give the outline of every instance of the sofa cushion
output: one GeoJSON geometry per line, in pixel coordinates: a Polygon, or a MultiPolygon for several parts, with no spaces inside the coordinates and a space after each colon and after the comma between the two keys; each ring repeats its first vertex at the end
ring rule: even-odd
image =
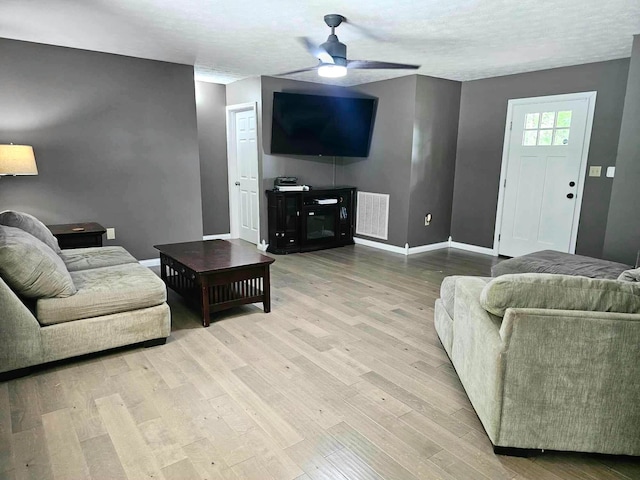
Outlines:
{"type": "Polygon", "coordinates": [[[36,305],[36,315],[39,322],[44,325],[49,325],[64,322],[134,310],[159,305],[166,301],[166,289],[163,281],[149,269],[137,263],[85,270],[70,273],[78,291],[73,297],[62,299],[39,299],[36,305]]]}
{"type": "Polygon", "coordinates": [[[618,278],[619,281],[640,282],[640,268],[636,268],[636,269],[627,270],[621,273],[619,277],[618,278]]]}
{"type": "Polygon", "coordinates": [[[544,273],[581,276],[593,278],[610,279],[615,280],[625,270],[630,269],[629,265],[599,259],[590,257],[559,252],[550,250],[545,250],[502,261],[492,267],[491,271],[493,278],[505,274],[528,273],[544,273]]]}
{"type": "Polygon", "coordinates": [[[61,251],[60,256],[70,272],[113,266],[131,263],[139,263],[136,259],[123,248],[118,246],[109,246],[107,247],[93,247],[73,249],[65,249],[61,251]]]}
{"type": "Polygon", "coordinates": [[[483,308],[497,316],[503,317],[507,308],[530,308],[628,313],[640,313],[640,283],[624,282],[613,280],[593,279],[585,277],[565,275],[527,273],[521,274],[502,275],[488,283],[481,293],[480,301],[483,308]]]}
{"type": "Polygon", "coordinates": [[[0,274],[9,286],[18,294],[28,298],[59,297],[68,297],[76,293],[76,288],[61,258],[50,248],[37,238],[19,228],[0,225],[0,274]]]}
{"type": "Polygon", "coordinates": [[[57,254],[59,254],[61,250],[59,246],[58,241],[48,228],[39,220],[35,217],[27,213],[8,210],[6,211],[0,212],[0,225],[19,228],[37,238],[48,246],[57,254]]]}

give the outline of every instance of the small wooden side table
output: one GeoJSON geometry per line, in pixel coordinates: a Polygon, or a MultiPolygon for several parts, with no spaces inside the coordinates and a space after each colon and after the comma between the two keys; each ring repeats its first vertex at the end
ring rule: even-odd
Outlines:
{"type": "Polygon", "coordinates": [[[106,230],[102,225],[94,222],[88,223],[80,223],[53,225],[47,226],[58,240],[59,245],[61,249],[67,249],[91,247],[102,247],[102,237],[106,230]]]}

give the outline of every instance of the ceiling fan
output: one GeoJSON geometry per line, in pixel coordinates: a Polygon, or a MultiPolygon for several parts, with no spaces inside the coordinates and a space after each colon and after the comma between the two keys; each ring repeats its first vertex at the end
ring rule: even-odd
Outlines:
{"type": "Polygon", "coordinates": [[[407,69],[414,70],[421,67],[418,65],[413,65],[385,62],[365,60],[347,60],[347,46],[339,41],[335,34],[335,30],[341,23],[346,22],[346,18],[338,14],[329,14],[324,16],[324,22],[332,29],[327,41],[317,46],[309,39],[304,36],[301,40],[308,51],[319,60],[319,64],[315,66],[279,74],[279,76],[289,75],[309,71],[317,70],[319,75],[324,77],[335,78],[341,77],[347,75],[347,69],[407,69]]]}

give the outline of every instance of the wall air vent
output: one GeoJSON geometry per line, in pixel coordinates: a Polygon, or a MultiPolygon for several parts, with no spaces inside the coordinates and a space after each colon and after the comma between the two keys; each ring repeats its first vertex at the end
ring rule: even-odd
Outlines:
{"type": "Polygon", "coordinates": [[[387,240],[388,236],[389,194],[382,194],[358,191],[357,196],[357,211],[356,234],[387,240]]]}

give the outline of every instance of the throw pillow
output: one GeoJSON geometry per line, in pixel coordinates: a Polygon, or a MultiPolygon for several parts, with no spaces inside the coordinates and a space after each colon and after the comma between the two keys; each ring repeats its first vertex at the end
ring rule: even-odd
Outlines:
{"type": "Polygon", "coordinates": [[[636,282],[640,282],[640,268],[636,268],[636,269],[627,270],[621,273],[617,280],[621,281],[636,282]]]}
{"type": "Polygon", "coordinates": [[[19,228],[25,231],[40,240],[52,249],[55,253],[59,254],[61,251],[57,239],[43,223],[35,217],[29,214],[22,212],[8,210],[6,211],[0,212],[0,225],[19,228]]]}
{"type": "Polygon", "coordinates": [[[480,301],[484,309],[500,317],[504,316],[506,308],[529,308],[628,313],[640,313],[640,283],[624,282],[606,279],[595,279],[569,275],[527,273],[523,274],[509,274],[498,277],[490,282],[482,291],[480,301]]]}
{"type": "Polygon", "coordinates": [[[0,225],[0,275],[15,292],[27,298],[62,297],[67,297],[76,293],[76,289],[63,261],[52,249],[35,237],[19,228],[4,226],[0,225]]]}

